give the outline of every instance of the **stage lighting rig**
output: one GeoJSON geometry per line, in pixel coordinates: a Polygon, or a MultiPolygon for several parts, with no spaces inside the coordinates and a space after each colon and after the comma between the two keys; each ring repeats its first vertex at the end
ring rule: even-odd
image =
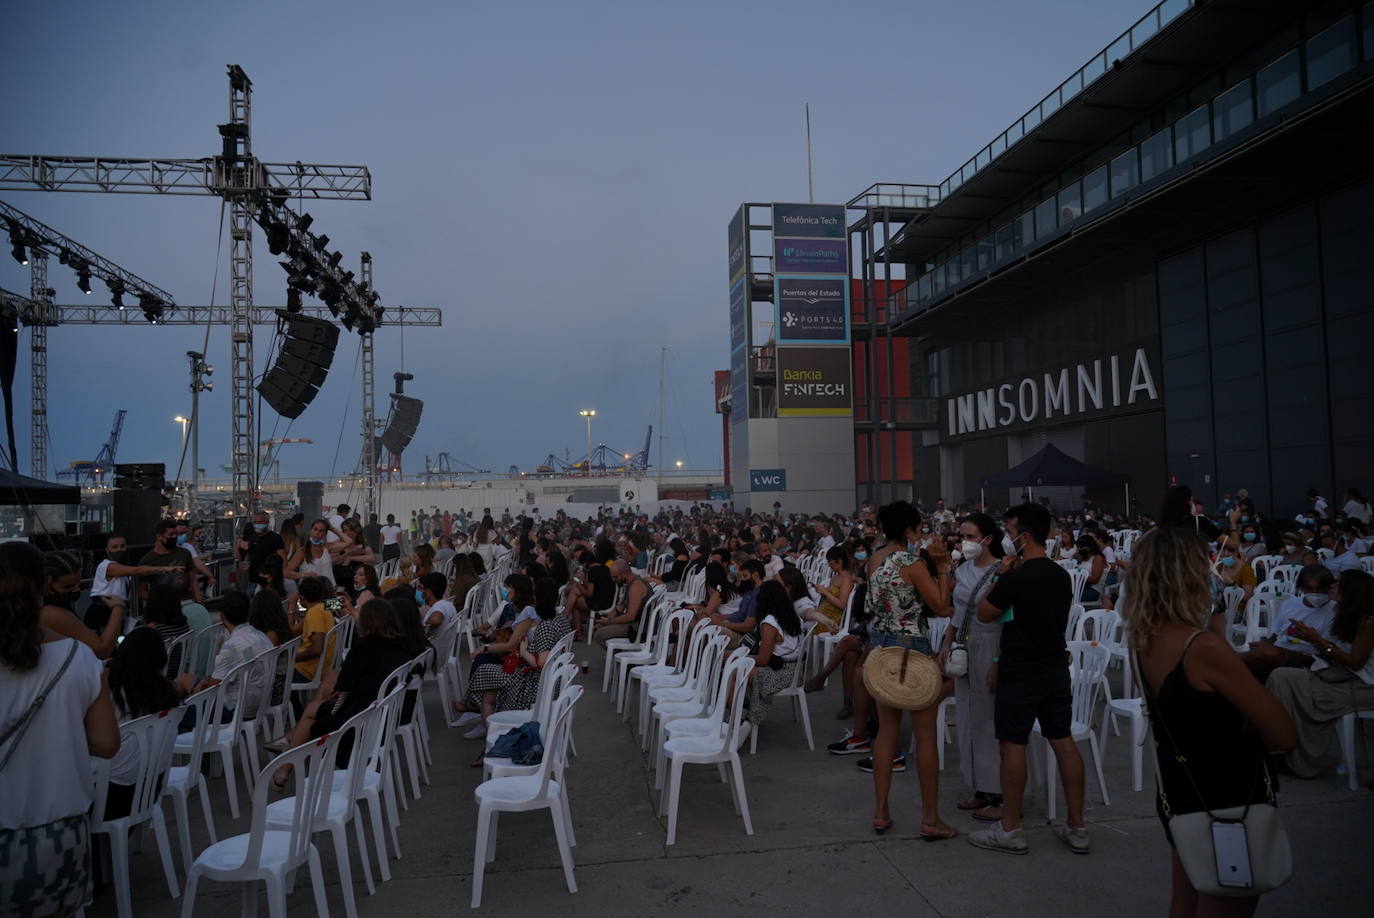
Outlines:
{"type": "Polygon", "coordinates": [[[112,306],[124,308],[122,297],[127,291],[141,300],[145,297],[158,304],[160,310],[175,309],[175,301],[171,294],[155,286],[10,205],[0,201],[0,216],[8,227],[13,256],[24,265],[34,255],[56,258],[75,272],[78,288],[89,295],[92,277],[100,277],[110,290],[112,306]]]}

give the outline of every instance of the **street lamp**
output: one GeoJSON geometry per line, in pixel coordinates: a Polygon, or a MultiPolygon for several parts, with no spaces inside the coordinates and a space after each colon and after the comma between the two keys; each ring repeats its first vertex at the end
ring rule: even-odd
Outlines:
{"type": "Polygon", "coordinates": [[[591,430],[592,420],[598,413],[593,409],[583,409],[578,412],[586,420],[587,440],[586,467],[585,471],[589,477],[591,474],[592,448],[592,434],[591,430]]]}
{"type": "Polygon", "coordinates": [[[682,469],[684,465],[684,461],[679,459],[675,461],[675,465],[677,469],[682,469]]]}
{"type": "MultiPolygon", "coordinates": [[[[181,424],[181,452],[180,456],[184,457],[187,443],[189,419],[180,415],[173,417],[173,422],[181,424]]],[[[179,456],[178,469],[181,465],[182,460],[179,456]]]]}

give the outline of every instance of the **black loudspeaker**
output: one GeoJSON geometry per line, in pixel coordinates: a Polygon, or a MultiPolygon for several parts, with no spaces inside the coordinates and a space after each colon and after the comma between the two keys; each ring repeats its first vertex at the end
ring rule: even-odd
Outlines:
{"type": "Polygon", "coordinates": [[[418,427],[423,407],[423,400],[393,394],[393,407],[388,425],[381,436],[381,440],[386,449],[394,454],[401,454],[413,438],[418,427]]]}
{"type": "Polygon", "coordinates": [[[166,485],[164,463],[131,463],[129,464],[115,464],[114,469],[114,485],[116,489],[136,491],[149,490],[162,491],[166,485]]]}
{"type": "Polygon", "coordinates": [[[297,418],[311,402],[324,382],[332,362],[340,330],[328,321],[279,312],[286,320],[286,335],[275,365],[256,387],[262,397],[281,416],[291,419],[297,418]]]}
{"type": "Polygon", "coordinates": [[[162,494],[160,490],[140,490],[116,490],[112,495],[112,505],[114,532],[124,536],[129,545],[153,543],[156,526],[162,515],[162,494]]]}
{"type": "Polygon", "coordinates": [[[300,481],[297,485],[297,497],[300,512],[304,514],[307,525],[323,516],[323,500],[324,486],[322,482],[300,481]]]}

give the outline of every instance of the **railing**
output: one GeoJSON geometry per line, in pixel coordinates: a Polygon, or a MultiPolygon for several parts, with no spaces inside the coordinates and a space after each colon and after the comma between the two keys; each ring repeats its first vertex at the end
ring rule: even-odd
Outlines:
{"type": "Polygon", "coordinates": [[[1103,75],[1116,62],[1122,60],[1139,48],[1165,26],[1194,5],[1194,0],[1162,0],[1157,5],[1088,62],[947,178],[938,187],[940,199],[946,197],[997,158],[1056,111],[1103,75]]]}
{"type": "Polygon", "coordinates": [[[939,186],[896,183],[875,183],[848,202],[847,207],[869,209],[888,208],[900,210],[925,209],[933,208],[940,200],[940,190],[939,186]]]}
{"type": "MultiPolygon", "coordinates": [[[[1118,155],[943,261],[889,297],[890,313],[896,317],[943,296],[956,286],[1032,248],[1115,199],[1185,163],[1257,121],[1271,115],[1358,65],[1357,17],[1353,13],[1324,29],[1118,155]]],[[[1368,6],[1363,14],[1365,30],[1371,28],[1374,12],[1368,6]]],[[[1365,43],[1364,60],[1374,58],[1374,48],[1365,43]]]]}

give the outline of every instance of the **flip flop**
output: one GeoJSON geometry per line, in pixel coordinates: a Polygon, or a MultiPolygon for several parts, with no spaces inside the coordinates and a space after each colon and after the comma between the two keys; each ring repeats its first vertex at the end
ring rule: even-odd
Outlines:
{"type": "Polygon", "coordinates": [[[893,828],[894,822],[890,818],[886,820],[873,819],[872,823],[872,827],[876,835],[882,835],[887,831],[893,828]]]}

